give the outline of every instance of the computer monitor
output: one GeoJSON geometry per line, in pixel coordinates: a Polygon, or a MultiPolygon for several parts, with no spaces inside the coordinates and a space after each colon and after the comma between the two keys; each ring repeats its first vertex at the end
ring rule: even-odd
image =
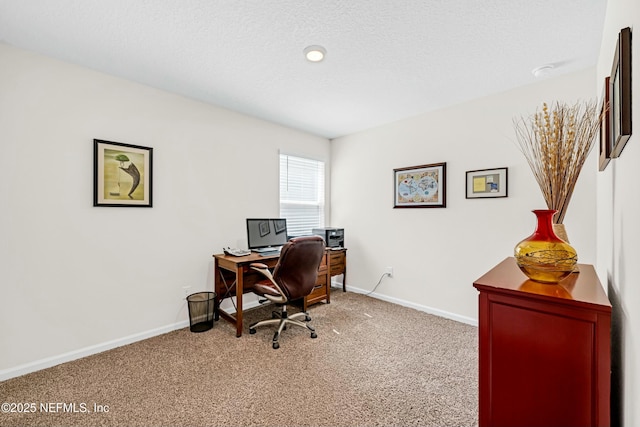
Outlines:
{"type": "Polygon", "coordinates": [[[262,251],[267,250],[275,250],[284,245],[288,240],[286,219],[268,219],[246,218],[247,232],[248,248],[252,250],[262,251]]]}

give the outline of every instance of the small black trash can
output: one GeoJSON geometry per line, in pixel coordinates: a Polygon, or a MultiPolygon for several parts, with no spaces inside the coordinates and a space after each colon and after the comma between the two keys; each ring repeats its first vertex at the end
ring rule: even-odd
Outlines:
{"type": "Polygon", "coordinates": [[[197,292],[186,297],[188,304],[190,323],[190,332],[203,332],[212,328],[214,321],[214,309],[216,293],[214,292],[197,292]]]}

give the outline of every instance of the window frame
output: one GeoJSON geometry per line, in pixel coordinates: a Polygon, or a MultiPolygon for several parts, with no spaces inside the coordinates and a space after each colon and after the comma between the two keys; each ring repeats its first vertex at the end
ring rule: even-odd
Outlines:
{"type": "Polygon", "coordinates": [[[279,203],[280,217],[287,219],[288,234],[292,237],[312,234],[312,228],[324,228],[326,219],[326,161],[314,158],[280,152],[279,157],[279,203]],[[301,175],[306,172],[312,174],[306,178],[296,176],[295,172],[301,175]],[[306,198],[310,191],[315,194],[315,198],[306,198]],[[287,192],[291,185],[298,187],[287,192]],[[286,164],[286,170],[282,169],[286,164]],[[299,170],[295,170],[296,166],[299,170]]]}

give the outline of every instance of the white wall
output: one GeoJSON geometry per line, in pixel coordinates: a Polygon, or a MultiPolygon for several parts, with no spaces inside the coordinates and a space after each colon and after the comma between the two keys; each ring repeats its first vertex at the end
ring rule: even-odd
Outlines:
{"type": "Polygon", "coordinates": [[[179,326],[186,326],[187,312],[182,286],[191,286],[193,291],[212,289],[212,254],[221,252],[223,246],[246,246],[245,217],[278,216],[278,150],[329,161],[330,141],[191,100],[0,44],[0,375],[2,379],[179,326]],[[93,207],[93,138],[154,147],[153,208],[115,208],[93,207]]]}
{"type": "Polygon", "coordinates": [[[636,0],[608,0],[607,10],[599,59],[597,66],[598,90],[602,90],[605,77],[610,75],[618,34],[622,28],[632,27],[632,135],[619,158],[613,160],[605,170],[597,175],[597,270],[601,280],[608,288],[609,296],[613,306],[612,343],[612,425],[640,426],[640,406],[636,405],[640,398],[640,311],[638,307],[640,300],[640,287],[637,282],[640,275],[640,249],[637,243],[640,233],[640,199],[638,189],[638,166],[640,162],[640,147],[638,147],[640,127],[640,38],[634,32],[634,24],[640,24],[640,3],[636,0]]]}
{"type": "MultiPolygon", "coordinates": [[[[604,77],[609,73],[618,30],[640,21],[640,4],[635,0],[609,0],[598,69],[563,76],[339,139],[331,142],[224,110],[46,58],[0,44],[0,380],[52,363],[185,324],[187,315],[181,287],[189,284],[193,291],[212,289],[211,254],[224,245],[243,246],[245,217],[277,214],[277,150],[327,160],[331,149],[331,225],[345,227],[349,268],[348,287],[371,290],[387,266],[394,266],[394,279],[385,278],[377,290],[378,295],[472,322],[477,318],[477,295],[470,283],[510,253],[514,245],[533,230],[534,220],[530,210],[545,205],[522,155],[516,150],[511,120],[515,115],[531,113],[542,101],[599,97],[604,77]],[[154,208],[92,208],[92,140],[98,138],[154,147],[154,208]],[[444,161],[448,167],[448,206],[444,209],[393,209],[393,168],[444,161]],[[464,198],[464,171],[509,166],[509,198],[468,201],[464,198]],[[254,179],[258,170],[268,178],[254,179]]],[[[640,398],[640,311],[635,307],[640,299],[638,249],[640,206],[636,184],[640,151],[633,135],[622,155],[603,172],[597,174],[595,149],[581,177],[565,222],[581,262],[594,263],[614,305],[613,356],[614,425],[640,425],[640,406],[632,404],[640,398]],[[597,187],[597,207],[592,190],[597,187]]],[[[634,97],[633,119],[636,135],[640,121],[639,96],[634,97]]],[[[633,70],[640,70],[640,42],[633,45],[633,70]]],[[[633,92],[640,95],[640,79],[633,78],[633,92]]]]}
{"type": "MultiPolygon", "coordinates": [[[[477,321],[477,293],[471,283],[507,256],[512,256],[514,246],[534,231],[535,219],[532,209],[546,208],[541,193],[523,156],[517,148],[512,121],[514,117],[534,113],[543,101],[590,99],[595,98],[595,68],[543,81],[524,87],[334,140],[331,147],[332,169],[332,226],[344,227],[349,269],[347,287],[372,290],[387,266],[394,267],[394,278],[385,278],[375,292],[382,297],[409,303],[439,314],[472,323],[477,321]],[[393,209],[393,168],[447,162],[447,208],[393,209]],[[465,171],[508,166],[508,199],[465,199],[465,171]]],[[[594,192],[597,150],[593,150],[581,174],[565,220],[569,239],[578,252],[579,263],[595,263],[595,196],[594,192]]]]}

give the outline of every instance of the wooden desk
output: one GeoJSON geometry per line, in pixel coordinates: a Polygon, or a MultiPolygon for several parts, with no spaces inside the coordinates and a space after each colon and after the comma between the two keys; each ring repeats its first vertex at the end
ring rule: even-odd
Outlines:
{"type": "MultiPolygon", "coordinates": [[[[214,274],[216,298],[214,319],[218,320],[220,316],[236,325],[236,336],[241,337],[243,326],[243,294],[251,291],[248,290],[256,281],[264,280],[264,276],[250,268],[250,263],[262,263],[272,268],[277,264],[279,255],[263,256],[253,253],[246,256],[238,257],[221,254],[214,254],[214,274]],[[220,308],[220,301],[236,295],[236,314],[231,314],[220,308]]],[[[330,280],[328,262],[328,250],[326,250],[318,271],[317,283],[311,294],[303,299],[303,311],[307,310],[308,305],[324,300],[330,304],[330,280]]]]}
{"type": "Polygon", "coordinates": [[[611,306],[592,265],[579,264],[579,273],[574,273],[558,284],[543,284],[530,280],[518,269],[514,257],[506,259],[473,283],[479,294],[479,426],[608,426],[610,422],[610,336],[611,306]]]}

